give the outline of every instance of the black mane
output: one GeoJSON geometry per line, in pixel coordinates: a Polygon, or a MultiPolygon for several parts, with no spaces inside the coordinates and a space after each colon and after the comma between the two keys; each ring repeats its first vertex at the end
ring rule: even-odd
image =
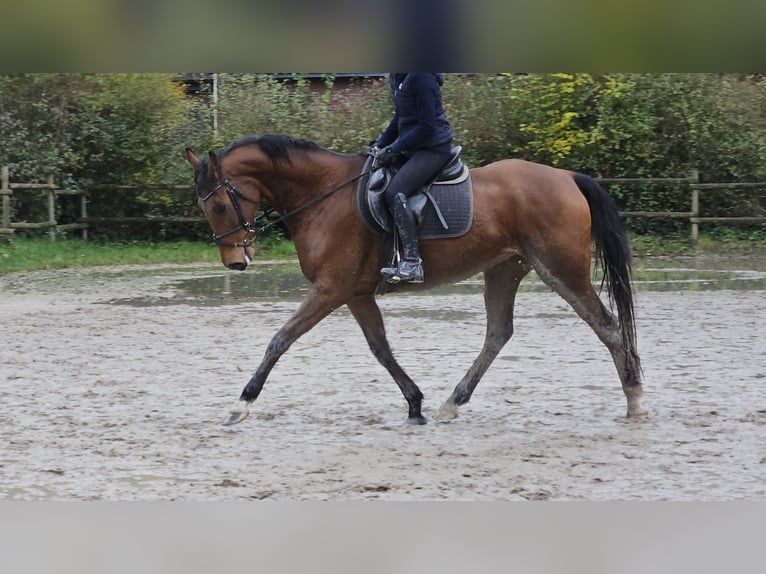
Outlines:
{"type": "MultiPolygon", "coordinates": [[[[253,135],[245,136],[233,142],[217,153],[219,161],[232,150],[242,147],[257,144],[275,165],[284,164],[291,165],[290,154],[294,150],[306,152],[319,151],[323,149],[312,141],[293,138],[287,135],[275,134],[265,134],[263,135],[253,135]]],[[[195,177],[198,193],[205,193],[207,182],[207,173],[209,161],[209,157],[201,157],[195,172],[195,177]]]]}
{"type": "Polygon", "coordinates": [[[219,157],[223,157],[231,151],[240,147],[257,144],[261,147],[262,151],[268,156],[275,165],[283,163],[290,164],[290,153],[295,150],[305,152],[318,151],[322,148],[312,141],[301,139],[297,139],[286,135],[276,134],[265,134],[263,135],[253,135],[247,136],[235,141],[225,148],[219,153],[219,157]]]}

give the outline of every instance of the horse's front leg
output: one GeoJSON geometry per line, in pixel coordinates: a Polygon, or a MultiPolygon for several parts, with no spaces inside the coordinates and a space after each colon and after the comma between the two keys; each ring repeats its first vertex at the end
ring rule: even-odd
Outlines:
{"type": "Polygon", "coordinates": [[[297,310],[284,326],[275,334],[268,345],[263,358],[255,373],[244,388],[239,398],[230,409],[223,425],[228,426],[233,425],[243,421],[249,414],[249,405],[258,397],[269,374],[278,360],[297,339],[312,328],[337,307],[332,297],[320,287],[313,286],[297,310]]]}
{"type": "Polygon", "coordinates": [[[366,295],[358,297],[347,303],[348,307],[360,326],[372,352],[381,365],[387,369],[399,387],[408,404],[409,410],[407,424],[425,424],[426,421],[421,412],[421,407],[423,396],[419,388],[404,371],[394,358],[385,333],[384,325],[381,313],[373,295],[366,295]]]}

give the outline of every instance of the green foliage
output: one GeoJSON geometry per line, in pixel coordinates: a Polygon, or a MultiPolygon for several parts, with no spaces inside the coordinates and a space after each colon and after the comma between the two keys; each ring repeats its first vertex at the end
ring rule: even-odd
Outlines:
{"type": "Polygon", "coordinates": [[[582,169],[594,167],[588,165],[598,144],[603,138],[597,127],[598,102],[604,88],[589,74],[550,74],[522,76],[515,81],[509,97],[513,104],[515,118],[518,125],[518,138],[514,143],[513,154],[558,167],[582,169]]]}
{"type": "MultiPolygon", "coordinates": [[[[480,76],[466,80],[455,76],[445,94],[453,111],[450,115],[458,139],[465,141],[469,158],[480,165],[506,157],[518,157],[605,177],[684,177],[697,168],[702,182],[766,181],[766,83],[761,79],[722,74],[616,74],[608,75],[570,74],[525,74],[521,75],[480,76]],[[461,84],[464,89],[455,89],[453,84],[461,84]]],[[[691,195],[687,185],[651,185],[609,186],[623,210],[635,211],[689,211],[691,195]]],[[[763,214],[766,209],[764,191],[705,191],[700,204],[706,216],[763,214]]],[[[640,232],[676,233],[681,225],[688,229],[688,221],[632,218],[628,225],[640,232]]]]}
{"type": "Polygon", "coordinates": [[[475,166],[483,165],[499,159],[513,156],[513,143],[518,136],[519,126],[514,120],[512,102],[509,96],[512,85],[512,77],[500,75],[474,75],[466,76],[448,75],[443,88],[444,107],[453,130],[455,143],[463,147],[463,158],[468,165],[475,166]]]}
{"type": "Polygon", "coordinates": [[[699,168],[704,181],[744,181],[766,177],[766,155],[763,106],[766,86],[721,75],[697,74],[617,75],[623,87],[617,97],[604,101],[599,121],[605,144],[598,157],[604,175],[618,177],[626,175],[664,177],[684,175],[694,168],[699,168]]]}
{"type": "MultiPolygon", "coordinates": [[[[209,90],[196,97],[186,95],[172,74],[16,74],[0,76],[0,165],[9,165],[13,181],[43,181],[50,173],[65,186],[89,189],[89,214],[99,216],[199,215],[191,190],[191,174],[182,152],[187,145],[203,155],[247,134],[283,133],[316,141],[321,146],[341,152],[359,152],[385,128],[393,110],[387,82],[328,77],[318,82],[299,77],[285,80],[268,75],[218,74],[217,102],[209,90]],[[188,182],[189,189],[147,187],[133,193],[102,184],[166,184],[188,182]]],[[[727,74],[449,74],[444,87],[445,107],[466,164],[478,166],[509,157],[518,157],[605,177],[683,177],[697,168],[702,182],[766,181],[766,82],[762,77],[727,74]]],[[[633,211],[690,211],[688,185],[610,185],[621,209],[633,211]]],[[[714,190],[701,193],[703,215],[762,215],[766,210],[766,190],[714,190]]],[[[148,223],[141,226],[96,226],[92,231],[95,238],[185,239],[207,234],[207,227],[148,223]]],[[[629,218],[628,227],[636,233],[686,234],[689,222],[680,220],[629,218]]],[[[14,219],[45,220],[45,202],[31,193],[13,198],[14,219]]],[[[61,199],[57,218],[64,223],[77,217],[77,202],[61,199]]],[[[736,234],[763,234],[763,225],[737,230],[736,234]]]]}
{"type": "MultiPolygon", "coordinates": [[[[0,135],[4,144],[0,149],[0,165],[9,165],[15,180],[43,179],[52,172],[59,179],[72,187],[96,182],[125,183],[133,182],[154,183],[167,180],[167,168],[178,161],[169,161],[168,152],[177,151],[178,140],[193,104],[183,97],[182,89],[169,74],[21,74],[0,76],[0,135]]],[[[173,180],[181,173],[170,174],[173,180]]]]}
{"type": "MultiPolygon", "coordinates": [[[[12,181],[41,181],[51,173],[64,187],[89,189],[89,213],[104,216],[139,216],[152,215],[163,209],[176,209],[181,194],[173,190],[145,190],[137,194],[95,188],[102,183],[136,184],[176,183],[188,177],[188,169],[182,169],[179,140],[182,135],[198,131],[199,119],[193,112],[196,104],[188,99],[172,74],[21,74],[0,77],[0,165],[9,165],[12,181]]],[[[40,221],[46,219],[45,202],[27,192],[14,198],[14,220],[40,221]]],[[[58,202],[57,221],[73,221],[79,214],[77,202],[63,199],[58,202]]],[[[136,228],[115,229],[111,227],[103,230],[107,237],[130,237],[136,228]]],[[[157,238],[164,236],[154,223],[137,234],[157,238]]],[[[184,194],[187,203],[191,203],[187,189],[184,194]]]]}
{"type": "Polygon", "coordinates": [[[385,126],[391,115],[390,99],[385,85],[368,80],[355,80],[349,85],[341,84],[329,76],[318,86],[303,78],[285,81],[266,75],[219,75],[219,103],[217,107],[219,122],[218,137],[214,147],[218,148],[246,134],[280,133],[311,140],[326,148],[344,152],[355,152],[364,148],[385,126]]]}

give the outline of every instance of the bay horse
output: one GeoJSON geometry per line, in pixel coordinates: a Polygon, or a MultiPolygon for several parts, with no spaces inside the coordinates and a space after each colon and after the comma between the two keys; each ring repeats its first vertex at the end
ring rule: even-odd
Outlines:
{"type": "MultiPolygon", "coordinates": [[[[611,354],[627,401],[627,416],[643,416],[641,370],[637,346],[631,278],[631,253],[628,238],[613,198],[588,175],[518,159],[507,159],[469,170],[473,186],[473,220],[469,231],[461,237],[420,241],[426,281],[421,284],[401,283],[390,286],[390,292],[414,291],[459,281],[483,272],[487,327],[482,350],[435,416],[439,420],[455,419],[459,407],[469,400],[483,375],[512,335],[515,297],[521,281],[533,268],[544,283],[561,296],[592,329],[611,354]],[[609,300],[609,309],[603,304],[591,280],[591,258],[600,261],[609,300]]],[[[390,348],[376,296],[379,279],[381,238],[366,227],[357,211],[355,185],[365,163],[366,153],[346,154],[325,149],[310,141],[269,134],[241,138],[216,153],[200,158],[188,147],[185,155],[194,170],[197,200],[209,223],[223,264],[231,270],[244,271],[254,256],[257,216],[261,200],[278,212],[292,237],[302,272],[311,285],[298,309],[270,341],[260,364],[225,418],[225,426],[244,421],[274,365],[295,341],[340,306],[346,305],[359,325],[375,358],[388,370],[408,403],[408,424],[424,424],[421,390],[397,363],[390,348]]]]}

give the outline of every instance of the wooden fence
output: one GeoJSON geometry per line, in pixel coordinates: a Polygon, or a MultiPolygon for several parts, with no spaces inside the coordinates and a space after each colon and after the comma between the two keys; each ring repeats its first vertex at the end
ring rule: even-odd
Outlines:
{"type": "Polygon", "coordinates": [[[687,185],[691,192],[690,211],[686,212],[670,212],[626,211],[620,212],[622,216],[671,218],[689,219],[691,228],[691,239],[692,245],[696,246],[698,241],[700,223],[716,223],[739,224],[766,223],[766,216],[711,217],[702,217],[700,213],[700,191],[708,192],[716,190],[751,189],[766,189],[766,182],[742,183],[699,183],[699,170],[693,169],[687,177],[683,178],[600,178],[599,181],[603,183],[634,184],[666,184],[687,185]]]}
{"type": "MultiPolygon", "coordinates": [[[[93,223],[144,223],[153,221],[162,222],[205,222],[202,217],[163,216],[129,217],[89,216],[87,210],[87,190],[73,190],[61,189],[55,185],[53,178],[49,177],[46,183],[10,183],[8,167],[3,167],[1,171],[0,192],[2,207],[0,214],[0,238],[13,234],[16,229],[47,229],[51,240],[55,240],[56,234],[60,231],[80,229],[83,239],[87,239],[89,226],[93,223]],[[13,222],[10,200],[15,193],[25,191],[44,191],[47,198],[48,214],[48,221],[36,222],[13,222]],[[59,196],[80,196],[80,214],[75,223],[59,224],[55,219],[56,201],[59,196]]],[[[697,245],[700,223],[721,223],[732,224],[755,223],[766,223],[766,216],[728,217],[702,217],[700,211],[700,192],[708,193],[715,190],[734,189],[766,189],[766,182],[746,183],[700,183],[698,170],[694,169],[687,177],[673,178],[600,178],[599,181],[606,184],[633,184],[652,185],[671,184],[687,186],[690,191],[690,210],[681,212],[653,211],[623,211],[620,215],[635,217],[688,219],[691,226],[691,240],[693,245],[697,245]]],[[[191,184],[134,186],[126,185],[101,185],[97,187],[119,190],[155,189],[187,189],[191,193],[193,189],[191,184]]]]}
{"type": "MultiPolygon", "coordinates": [[[[55,240],[57,233],[61,231],[80,230],[83,239],[87,239],[89,226],[96,223],[144,223],[153,221],[162,222],[205,222],[204,217],[159,216],[131,217],[90,216],[88,212],[87,190],[62,189],[55,185],[52,177],[48,177],[46,183],[10,183],[8,167],[3,167],[0,171],[0,198],[1,202],[0,217],[0,238],[10,236],[18,229],[48,229],[50,240],[55,240]],[[42,192],[47,197],[48,217],[46,221],[34,222],[13,222],[10,202],[10,198],[20,192],[42,192]],[[59,224],[55,217],[57,198],[63,196],[80,196],[79,216],[74,223],[59,224]]],[[[167,185],[148,185],[136,186],[112,184],[98,185],[99,189],[129,190],[162,189],[183,189],[193,193],[193,184],[167,185]]]]}
{"type": "Polygon", "coordinates": [[[1,167],[0,172],[0,199],[1,203],[0,220],[0,237],[12,234],[17,229],[48,229],[50,238],[54,241],[57,231],[77,229],[82,230],[83,237],[87,239],[87,232],[88,224],[83,221],[59,226],[55,218],[56,197],[64,195],[81,195],[81,214],[83,218],[87,216],[87,208],[86,195],[82,191],[59,189],[55,184],[52,176],[47,177],[47,183],[10,183],[8,167],[1,167]],[[14,193],[20,191],[44,191],[47,198],[48,216],[47,221],[39,222],[11,222],[11,211],[10,200],[14,193]]]}

